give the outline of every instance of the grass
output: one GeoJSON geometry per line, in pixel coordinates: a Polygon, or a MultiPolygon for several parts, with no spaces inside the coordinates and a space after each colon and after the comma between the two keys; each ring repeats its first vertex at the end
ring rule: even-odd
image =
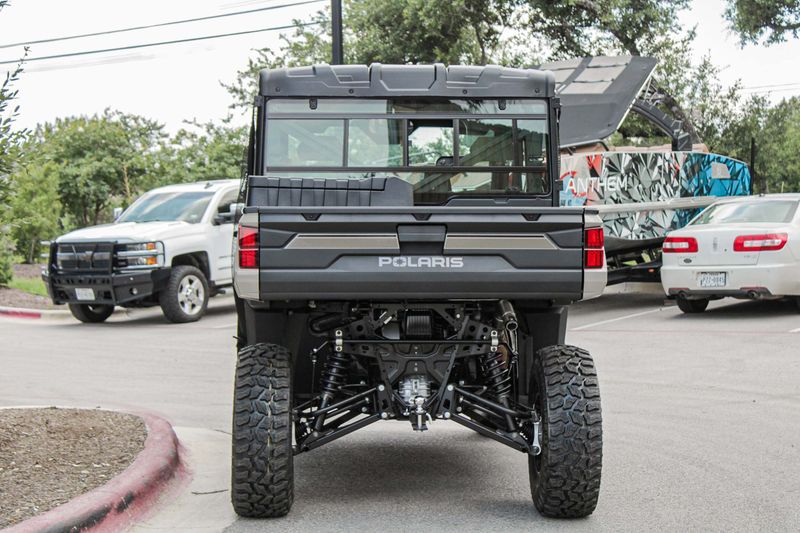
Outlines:
{"type": "Polygon", "coordinates": [[[14,288],[32,294],[47,297],[47,290],[42,280],[37,278],[22,278],[14,277],[8,285],[10,288],[14,288]]]}

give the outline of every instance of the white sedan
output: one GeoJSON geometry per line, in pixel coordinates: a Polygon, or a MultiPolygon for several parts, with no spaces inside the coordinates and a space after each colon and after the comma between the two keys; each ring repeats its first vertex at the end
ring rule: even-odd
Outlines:
{"type": "Polygon", "coordinates": [[[800,194],[781,194],[722,200],[706,208],[685,227],[668,234],[663,245],[661,279],[665,293],[671,298],[675,298],[680,309],[686,313],[698,313],[705,310],[710,300],[725,297],[763,299],[794,297],[800,310],[800,194]]]}

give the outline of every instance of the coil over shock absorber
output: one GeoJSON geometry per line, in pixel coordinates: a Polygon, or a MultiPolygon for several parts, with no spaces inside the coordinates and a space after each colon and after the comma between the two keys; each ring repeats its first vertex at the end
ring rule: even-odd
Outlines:
{"type": "MultiPolygon", "coordinates": [[[[508,398],[512,388],[512,384],[511,365],[509,364],[508,355],[505,350],[501,351],[498,346],[498,335],[497,331],[491,331],[492,343],[491,350],[481,356],[480,360],[482,370],[487,387],[490,392],[495,395],[499,403],[506,407],[509,405],[508,398]]],[[[508,430],[512,431],[516,429],[516,424],[510,416],[506,414],[505,417],[508,430]]]]}
{"type": "MultiPolygon", "coordinates": [[[[486,381],[488,389],[500,400],[507,397],[511,390],[512,386],[512,380],[509,362],[506,354],[496,346],[492,346],[492,350],[482,355],[481,362],[484,377],[486,381]]],[[[495,339],[498,333],[493,330],[492,335],[495,339]]]]}
{"type": "MultiPolygon", "coordinates": [[[[324,408],[331,404],[336,394],[346,383],[350,358],[348,354],[343,353],[342,332],[339,330],[336,331],[336,340],[333,350],[328,357],[321,379],[322,399],[321,397],[320,408],[324,408]]],[[[316,419],[315,426],[316,431],[321,431],[324,424],[325,417],[323,413],[316,419]]]]}

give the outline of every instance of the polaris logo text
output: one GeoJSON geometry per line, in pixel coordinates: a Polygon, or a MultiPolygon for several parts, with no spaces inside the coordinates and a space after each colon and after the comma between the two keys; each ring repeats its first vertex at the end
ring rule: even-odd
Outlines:
{"type": "Polygon", "coordinates": [[[464,268],[463,257],[445,257],[415,256],[401,256],[397,257],[378,257],[378,267],[411,268],[464,268]]]}

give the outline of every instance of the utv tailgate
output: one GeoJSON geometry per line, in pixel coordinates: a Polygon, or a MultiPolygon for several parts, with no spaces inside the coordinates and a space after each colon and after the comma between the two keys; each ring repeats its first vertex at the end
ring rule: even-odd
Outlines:
{"type": "Polygon", "coordinates": [[[344,207],[262,207],[246,209],[246,218],[254,221],[257,213],[259,229],[259,292],[261,300],[334,299],[428,299],[491,298],[577,300],[582,297],[584,209],[520,207],[344,207]]]}

